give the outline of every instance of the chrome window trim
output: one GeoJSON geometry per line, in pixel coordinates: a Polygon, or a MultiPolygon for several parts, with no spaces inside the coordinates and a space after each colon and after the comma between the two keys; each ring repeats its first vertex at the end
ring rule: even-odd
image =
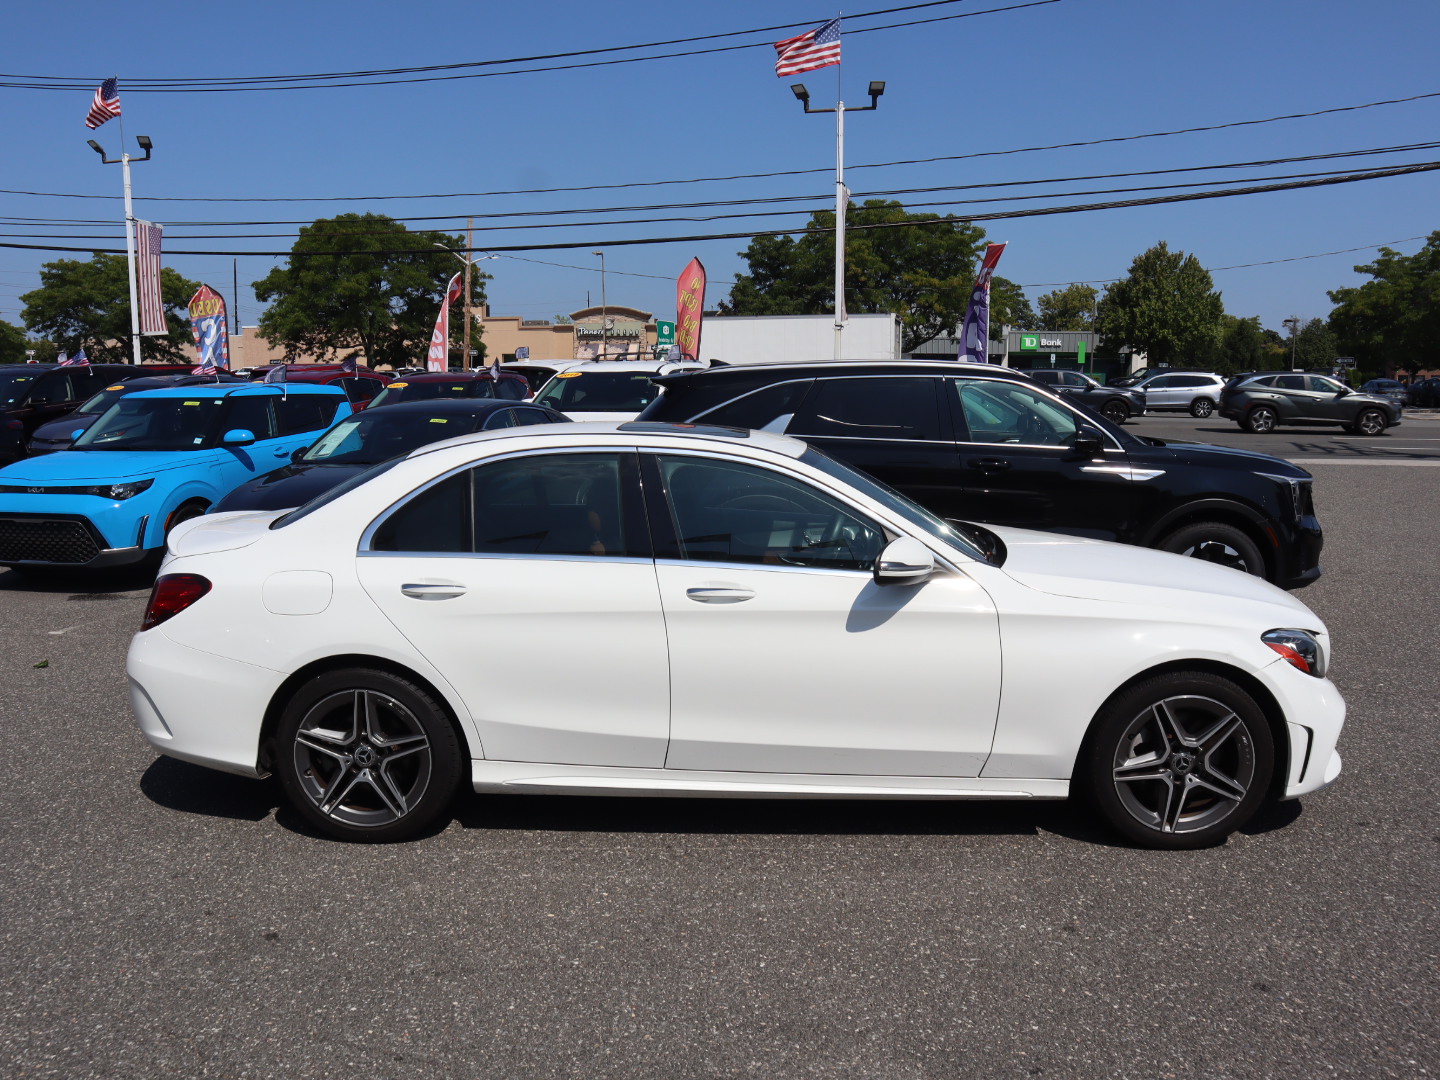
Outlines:
{"type": "Polygon", "coordinates": [[[397,551],[381,551],[363,549],[357,551],[357,557],[374,558],[472,559],[510,561],[580,562],[588,564],[601,563],[625,563],[650,564],[656,561],[647,556],[579,555],[528,553],[397,551]]]}
{"type": "MultiPolygon", "coordinates": [[[[702,567],[739,573],[755,571],[773,573],[798,573],[812,575],[857,577],[867,579],[873,578],[873,570],[796,566],[786,564],[735,562],[717,560],[681,559],[662,558],[654,560],[656,566],[670,566],[689,569],[702,567]]],[[[889,530],[881,530],[888,535],[889,530]]]]}
{"type": "MultiPolygon", "coordinates": [[[[612,453],[618,455],[637,452],[637,446],[576,446],[553,448],[548,447],[519,450],[464,462],[434,477],[419,487],[412,490],[379,512],[362,532],[357,548],[357,554],[395,555],[406,556],[416,554],[409,552],[375,552],[370,546],[377,531],[390,517],[419,496],[462,471],[500,461],[530,456],[551,456],[559,454],[612,453]]],[[[454,553],[431,553],[470,557],[497,557],[494,553],[458,552],[454,553]]],[[[518,432],[522,429],[513,429],[498,429],[518,432]]],[[[588,558],[604,558],[600,556],[592,556],[588,558]]]]}

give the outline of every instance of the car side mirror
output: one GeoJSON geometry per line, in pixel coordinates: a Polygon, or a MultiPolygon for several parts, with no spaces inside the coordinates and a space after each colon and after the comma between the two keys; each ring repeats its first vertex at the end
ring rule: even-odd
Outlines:
{"type": "Polygon", "coordinates": [[[1342,387],[1336,391],[1336,396],[1337,398],[1346,396],[1353,392],[1348,388],[1342,387]]]}
{"type": "Polygon", "coordinates": [[[887,545],[876,560],[873,571],[874,582],[878,585],[895,585],[918,584],[932,576],[936,570],[935,557],[928,547],[911,537],[900,537],[887,545]]]}
{"type": "Polygon", "coordinates": [[[48,396],[42,395],[31,395],[26,403],[31,406],[43,406],[52,404],[51,400],[48,396]]]}
{"type": "Polygon", "coordinates": [[[309,447],[305,446],[306,447],[297,447],[291,452],[290,459],[292,463],[297,461],[308,451],[309,447]]]}
{"type": "Polygon", "coordinates": [[[77,428],[72,431],[71,436],[72,441],[78,438],[85,433],[86,428],[77,428]]]}
{"type": "Polygon", "coordinates": [[[1093,457],[1103,452],[1104,442],[1102,434],[1097,429],[1087,426],[1082,426],[1078,429],[1071,446],[1077,456],[1086,457],[1093,457]]]}
{"type": "Polygon", "coordinates": [[[256,442],[256,437],[253,431],[246,429],[232,429],[225,432],[222,438],[222,444],[226,446],[247,446],[256,442]]]}

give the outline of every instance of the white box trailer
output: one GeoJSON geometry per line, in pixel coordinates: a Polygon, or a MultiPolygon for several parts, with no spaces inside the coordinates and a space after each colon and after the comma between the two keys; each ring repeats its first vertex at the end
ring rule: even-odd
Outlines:
{"type": "MultiPolygon", "coordinates": [[[[702,322],[699,360],[715,359],[733,365],[835,360],[834,321],[832,315],[805,315],[801,316],[706,316],[702,322]]],[[[896,314],[863,314],[850,316],[842,333],[842,360],[892,360],[900,358],[900,324],[896,314]]]]}

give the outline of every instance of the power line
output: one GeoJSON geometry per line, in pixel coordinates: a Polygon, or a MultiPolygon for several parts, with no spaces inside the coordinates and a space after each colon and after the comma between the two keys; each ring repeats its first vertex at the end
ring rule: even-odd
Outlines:
{"type": "MultiPolygon", "coordinates": [[[[1237,189],[1176,194],[1135,199],[964,215],[955,220],[969,222],[1003,220],[1175,203],[1345,184],[1406,175],[1413,175],[1440,170],[1440,160],[1354,174],[1259,185],[1237,189]]],[[[569,250],[598,247],[621,247],[753,238],[763,236],[832,233],[833,228],[767,230],[660,237],[640,237],[455,249],[463,253],[467,251],[503,253],[513,251],[569,250]]],[[[331,251],[308,253],[284,251],[192,250],[170,251],[171,256],[331,257],[357,255],[373,256],[414,254],[414,249],[406,251],[331,251]]],[[[0,248],[7,249],[122,254],[124,249],[109,249],[9,243],[0,243],[0,248]]],[[[952,225],[953,220],[935,219],[930,221],[881,223],[846,226],[849,231],[952,225]]]]}

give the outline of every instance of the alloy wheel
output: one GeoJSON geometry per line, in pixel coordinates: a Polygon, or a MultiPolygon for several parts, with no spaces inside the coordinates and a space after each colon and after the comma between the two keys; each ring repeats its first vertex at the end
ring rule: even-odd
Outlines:
{"type": "Polygon", "coordinates": [[[1367,436],[1372,436],[1380,434],[1386,428],[1385,419],[1377,410],[1366,410],[1357,418],[1356,427],[1361,433],[1367,436]]]}
{"type": "Polygon", "coordinates": [[[1273,410],[1266,407],[1260,407],[1253,410],[1248,418],[1248,428],[1251,432],[1262,434],[1272,432],[1276,424],[1276,415],[1273,410]]]}
{"type": "Polygon", "coordinates": [[[1207,418],[1214,412],[1214,405],[1208,398],[1200,398],[1192,402],[1190,410],[1192,416],[1201,419],[1207,418]]]}

